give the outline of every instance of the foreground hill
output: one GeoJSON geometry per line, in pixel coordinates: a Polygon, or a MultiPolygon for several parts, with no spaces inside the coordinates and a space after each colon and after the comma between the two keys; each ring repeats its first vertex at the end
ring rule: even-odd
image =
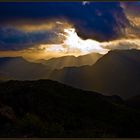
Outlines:
{"type": "Polygon", "coordinates": [[[140,94],[140,65],[140,51],[138,50],[114,50],[116,51],[111,51],[107,54],[100,58],[94,65],[90,66],[86,66],[75,68],[76,67],[66,68],[59,70],[54,71],[51,76],[50,78],[73,86],[94,91],[97,91],[105,94],[106,95],[112,95],[116,94],[124,98],[126,98],[140,94]]]}
{"type": "Polygon", "coordinates": [[[140,137],[140,111],[127,106],[123,100],[117,96],[113,96],[109,97],[93,92],[84,91],[77,89],[55,82],[47,80],[40,80],[38,81],[16,81],[0,82],[0,87],[0,137],[140,137]]]}

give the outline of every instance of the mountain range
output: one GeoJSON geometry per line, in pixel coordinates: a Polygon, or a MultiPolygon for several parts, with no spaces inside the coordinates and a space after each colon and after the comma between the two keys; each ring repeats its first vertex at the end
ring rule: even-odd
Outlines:
{"type": "Polygon", "coordinates": [[[43,64],[49,68],[52,69],[61,69],[65,67],[78,67],[86,65],[93,65],[97,60],[103,56],[104,55],[102,55],[98,53],[91,53],[89,54],[88,54],[76,57],[74,56],[65,56],[56,58],[52,58],[48,60],[43,60],[45,59],[38,60],[38,62],[43,64]]]}
{"type": "Polygon", "coordinates": [[[63,57],[55,58],[48,60],[46,60],[42,59],[35,62],[31,62],[26,60],[22,57],[1,57],[0,60],[0,79],[3,80],[9,79],[26,80],[32,80],[43,79],[47,79],[51,72],[56,69],[60,69],[68,66],[72,66],[76,67],[86,65],[91,65],[95,63],[102,55],[101,55],[97,53],[92,53],[90,54],[77,57],[73,56],[67,56],[63,57]]]}
{"type": "MultiPolygon", "coordinates": [[[[72,57],[75,63],[70,63],[70,67],[63,67],[66,66],[65,64],[59,66],[59,65],[61,61],[66,59],[66,60],[71,58],[71,56],[59,58],[52,59],[45,62],[43,62],[47,64],[35,63],[30,62],[20,57],[10,58],[11,57],[0,58],[0,79],[3,80],[15,79],[16,80],[28,80],[49,79],[54,80],[66,84],[86,90],[99,92],[105,95],[117,95],[123,98],[128,98],[134,96],[139,95],[140,91],[140,78],[139,80],[140,74],[140,51],[138,50],[113,50],[98,59],[93,59],[95,60],[93,65],[91,65],[78,66],[78,58],[81,60],[85,59],[84,58],[84,57],[88,58],[90,56],[85,56],[76,58],[77,57],[72,57]],[[49,68],[54,66],[56,64],[56,68],[49,68]],[[75,66],[71,66],[75,64],[75,66]]],[[[91,57],[97,55],[95,54],[91,54],[91,57]]],[[[79,63],[79,65],[83,64],[79,63]]]]}
{"type": "MultiPolygon", "coordinates": [[[[89,138],[98,137],[103,138],[108,137],[123,138],[140,137],[140,102],[140,85],[140,50],[114,50],[101,57],[92,65],[77,66],[52,69],[48,66],[44,64],[30,62],[21,57],[10,58],[12,57],[0,58],[0,132],[0,137],[23,137],[27,138],[46,137],[67,138],[65,137],[74,138],[89,138]],[[52,80],[45,80],[50,79],[52,80]]],[[[53,59],[50,65],[65,58],[53,59]]]]}
{"type": "Polygon", "coordinates": [[[56,70],[52,73],[51,78],[51,79],[59,81],[63,83],[71,85],[79,88],[93,91],[97,91],[105,94],[106,95],[118,95],[124,98],[130,98],[128,97],[134,96],[140,93],[140,78],[139,80],[140,74],[140,51],[138,50],[113,50],[115,51],[110,51],[110,52],[99,59],[94,65],[90,66],[84,66],[76,68],[74,67],[65,68],[60,70],[56,70]]]}

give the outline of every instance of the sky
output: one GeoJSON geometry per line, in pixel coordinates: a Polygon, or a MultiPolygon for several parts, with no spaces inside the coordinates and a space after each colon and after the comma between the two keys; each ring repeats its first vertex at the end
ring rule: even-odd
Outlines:
{"type": "Polygon", "coordinates": [[[140,39],[139,41],[140,33],[140,2],[41,2],[20,2],[10,3],[4,2],[6,3],[0,3],[0,56],[22,56],[30,60],[35,59],[48,59],[54,57],[58,57],[66,55],[72,55],[76,56],[83,55],[88,53],[95,52],[104,54],[113,49],[129,49],[133,48],[140,49],[140,39]]]}

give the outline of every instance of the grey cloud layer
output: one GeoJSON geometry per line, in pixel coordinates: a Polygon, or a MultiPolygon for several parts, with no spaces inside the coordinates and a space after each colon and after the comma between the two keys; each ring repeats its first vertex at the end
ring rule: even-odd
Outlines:
{"type": "MultiPolygon", "coordinates": [[[[56,3],[56,2],[49,3],[24,3],[22,4],[18,3],[14,3],[11,7],[11,3],[5,4],[7,3],[0,4],[0,12],[1,14],[0,19],[4,24],[0,23],[1,27],[0,28],[0,50],[19,50],[24,49],[35,46],[40,44],[51,43],[58,43],[59,39],[57,40],[58,35],[54,32],[59,32],[59,30],[55,28],[51,30],[38,30],[29,32],[23,31],[25,30],[20,30],[14,27],[8,27],[7,25],[14,23],[14,21],[20,23],[20,21],[24,20],[23,24],[30,19],[30,24],[41,24],[47,19],[51,19],[55,18],[59,19],[63,18],[71,22],[74,26],[79,36],[83,38],[91,38],[100,41],[104,41],[117,39],[125,36],[125,29],[129,27],[130,29],[130,23],[125,14],[124,10],[128,10],[128,8],[122,8],[119,2],[110,2],[106,3],[102,2],[93,2],[84,5],[80,2],[75,3],[69,2],[56,3]]],[[[135,34],[138,29],[132,28],[133,32],[131,33],[135,34]]],[[[131,5],[131,3],[126,3],[125,6],[131,5]]]]}
{"type": "Polygon", "coordinates": [[[48,43],[52,43],[52,39],[56,37],[57,36],[54,30],[50,31],[41,31],[41,30],[39,31],[27,32],[20,30],[17,29],[13,27],[2,27],[4,28],[0,28],[0,50],[19,50],[24,49],[35,46],[39,44],[48,43]]]}

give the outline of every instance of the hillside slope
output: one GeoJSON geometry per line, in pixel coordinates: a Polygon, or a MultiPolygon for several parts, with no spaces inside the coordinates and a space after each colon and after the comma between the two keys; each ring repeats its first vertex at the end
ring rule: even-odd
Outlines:
{"type": "Polygon", "coordinates": [[[54,80],[60,81],[66,84],[67,84],[80,88],[89,90],[96,91],[103,93],[106,95],[112,95],[116,94],[124,98],[128,98],[129,97],[134,96],[140,93],[140,89],[139,87],[140,81],[139,76],[140,78],[140,51],[138,50],[114,50],[105,55],[97,61],[94,65],[90,66],[86,66],[75,68],[75,67],[60,69],[62,70],[57,70],[53,72],[50,78],[54,80]]]}
{"type": "Polygon", "coordinates": [[[4,82],[0,83],[0,137],[140,137],[140,111],[128,107],[122,99],[116,96],[108,97],[94,92],[90,92],[84,91],[67,86],[56,82],[45,80],[40,80],[38,81],[14,81],[4,82]]]}

